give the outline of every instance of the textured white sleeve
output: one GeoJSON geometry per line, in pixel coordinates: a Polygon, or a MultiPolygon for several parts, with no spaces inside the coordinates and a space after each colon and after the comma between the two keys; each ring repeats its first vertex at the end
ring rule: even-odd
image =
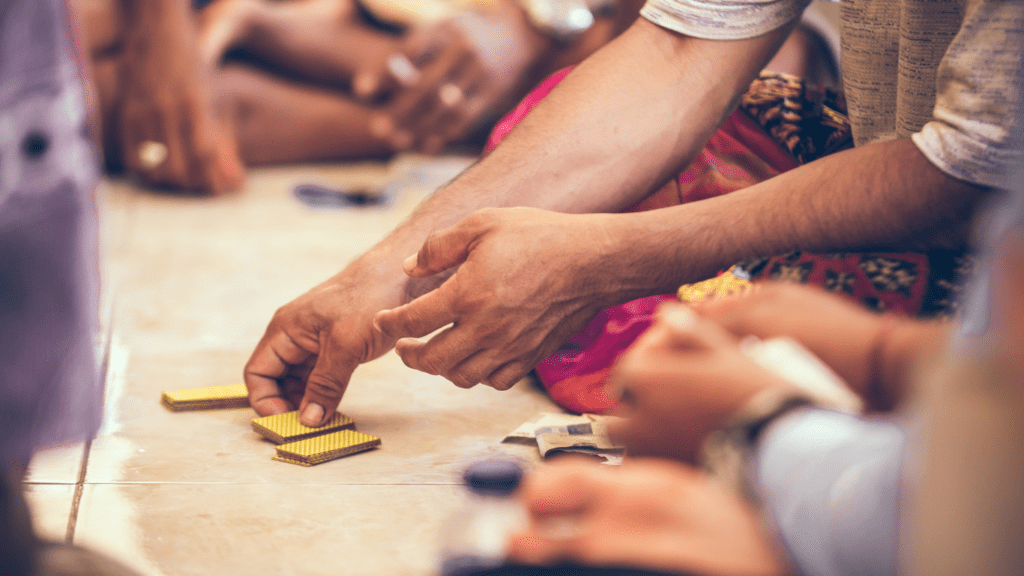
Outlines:
{"type": "Polygon", "coordinates": [[[1010,129],[1019,105],[1024,51],[1024,2],[1004,0],[975,0],[968,7],[962,28],[950,46],[937,72],[937,93],[933,119],[911,138],[924,155],[942,171],[958,179],[980,185],[1001,187],[1006,185],[1005,176],[1009,167],[1022,161],[1021,152],[1014,147],[1010,137],[1010,129]]]}
{"type": "Polygon", "coordinates": [[[763,434],[753,464],[762,503],[801,574],[820,576],[891,576],[897,573],[897,541],[905,434],[901,427],[892,422],[873,420],[817,409],[793,411],[773,422],[763,434]]]}
{"type": "Polygon", "coordinates": [[[733,40],[751,38],[770,32],[797,19],[811,0],[648,0],[641,12],[641,16],[660,26],[688,36],[716,40],[733,40]]]}

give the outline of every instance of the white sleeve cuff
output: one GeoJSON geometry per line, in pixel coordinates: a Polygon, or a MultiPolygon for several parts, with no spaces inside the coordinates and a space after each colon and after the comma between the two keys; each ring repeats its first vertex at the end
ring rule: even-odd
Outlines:
{"type": "Polygon", "coordinates": [[[935,112],[936,120],[929,122],[918,132],[911,135],[912,140],[925,157],[940,170],[956,179],[982,186],[1007,187],[1007,167],[1019,165],[1024,159],[1024,154],[1010,144],[1009,128],[961,118],[950,118],[937,108],[935,112]]]}
{"type": "Polygon", "coordinates": [[[810,0],[749,0],[745,1],[709,0],[648,0],[641,11],[641,16],[655,24],[687,36],[713,40],[735,40],[753,38],[777,29],[799,18],[810,0]]]}

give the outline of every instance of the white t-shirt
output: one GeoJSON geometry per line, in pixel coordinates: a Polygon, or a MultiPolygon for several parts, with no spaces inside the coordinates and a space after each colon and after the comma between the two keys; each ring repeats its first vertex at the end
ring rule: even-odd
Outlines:
{"type": "MultiPolygon", "coordinates": [[[[1022,57],[1024,53],[1024,3],[1007,0],[845,0],[841,9],[843,28],[841,37],[844,86],[856,145],[910,136],[924,155],[941,170],[958,179],[981,185],[999,186],[1008,167],[1020,161],[1022,153],[1010,146],[1008,130],[1019,100],[1022,57]]],[[[649,0],[640,14],[655,24],[692,37],[726,40],[753,38],[796,20],[809,0],[649,0]]]]}

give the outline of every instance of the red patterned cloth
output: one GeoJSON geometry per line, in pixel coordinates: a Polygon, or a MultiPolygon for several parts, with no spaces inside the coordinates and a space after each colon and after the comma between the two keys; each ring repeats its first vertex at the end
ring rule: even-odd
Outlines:
{"type": "MultiPolygon", "coordinates": [[[[714,134],[694,162],[674,180],[633,207],[630,211],[652,210],[715,197],[755,184],[820,156],[850,146],[849,127],[842,112],[842,98],[830,92],[807,92],[799,78],[765,72],[754,82],[739,107],[714,134]]],[[[957,254],[871,254],[851,253],[823,255],[796,253],[738,264],[754,281],[767,280],[809,283],[846,296],[872,308],[909,315],[936,314],[951,307],[956,291],[955,274],[969,265],[957,254]],[[935,275],[937,269],[950,270],[945,275],[935,275]]],[[[605,413],[613,408],[616,401],[605,389],[606,378],[617,358],[649,327],[660,304],[677,298],[674,294],[642,298],[601,311],[588,326],[534,369],[537,376],[557,405],[576,413],[605,413]]],[[[491,151],[569,73],[567,68],[546,79],[496,126],[485,149],[491,151]]]]}

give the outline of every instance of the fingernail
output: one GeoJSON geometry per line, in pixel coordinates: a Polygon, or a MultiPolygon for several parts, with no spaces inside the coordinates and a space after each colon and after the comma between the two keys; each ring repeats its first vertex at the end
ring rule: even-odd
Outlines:
{"type": "Polygon", "coordinates": [[[301,417],[301,423],[308,427],[318,427],[323,419],[324,413],[324,408],[316,403],[309,403],[303,411],[301,417]]]}
{"type": "Polygon", "coordinates": [[[395,54],[388,58],[387,63],[388,69],[394,77],[404,84],[410,84],[415,83],[419,75],[417,71],[410,60],[401,54],[395,54]]]}
{"type": "Polygon", "coordinates": [[[379,323],[378,319],[378,315],[385,312],[388,312],[388,310],[384,310],[379,312],[372,318],[372,323],[375,329],[379,332],[383,333],[383,331],[379,323]]]}
{"type": "Polygon", "coordinates": [[[418,253],[410,256],[406,258],[403,262],[403,270],[408,274],[412,272],[416,267],[418,263],[418,253]]]}

